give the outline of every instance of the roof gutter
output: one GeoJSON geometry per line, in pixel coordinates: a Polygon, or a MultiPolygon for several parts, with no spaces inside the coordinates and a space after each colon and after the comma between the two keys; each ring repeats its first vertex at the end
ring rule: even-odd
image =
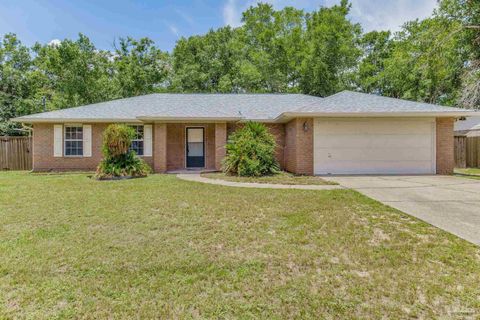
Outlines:
{"type": "MultiPolygon", "coordinates": [[[[229,121],[233,122],[240,121],[244,122],[250,120],[243,117],[176,117],[154,116],[140,116],[132,119],[98,118],[94,119],[82,118],[43,118],[23,116],[10,119],[12,121],[22,123],[132,123],[155,122],[221,122],[225,122],[229,121]]],[[[304,117],[326,117],[330,118],[353,117],[357,118],[374,117],[459,117],[480,116],[480,112],[476,111],[468,110],[464,111],[424,112],[367,112],[345,113],[311,112],[285,112],[273,119],[251,119],[251,121],[277,123],[286,122],[294,118],[304,117]]]]}
{"type": "Polygon", "coordinates": [[[166,117],[144,116],[140,116],[140,117],[129,119],[101,118],[99,119],[77,118],[46,118],[20,117],[12,118],[11,121],[22,123],[132,123],[155,122],[216,122],[223,121],[221,122],[232,121],[238,121],[244,119],[241,117],[166,117]]]}
{"type": "Polygon", "coordinates": [[[15,118],[9,119],[14,122],[25,123],[113,123],[142,123],[137,119],[125,119],[103,118],[92,119],[84,118],[42,118],[17,117],[15,118]]]}
{"type": "Polygon", "coordinates": [[[154,116],[140,116],[136,118],[143,122],[216,122],[223,121],[221,122],[232,121],[239,121],[243,119],[243,117],[176,117],[154,116]]]}

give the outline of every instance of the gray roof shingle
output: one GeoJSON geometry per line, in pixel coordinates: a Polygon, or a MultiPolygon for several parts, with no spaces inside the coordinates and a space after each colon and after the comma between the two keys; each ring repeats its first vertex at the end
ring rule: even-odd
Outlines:
{"type": "Polygon", "coordinates": [[[137,121],[142,118],[147,119],[159,118],[164,119],[206,118],[217,119],[274,121],[280,119],[283,113],[299,113],[303,114],[314,113],[336,114],[341,113],[397,113],[408,112],[435,113],[452,112],[463,113],[469,110],[445,107],[436,105],[383,97],[379,96],[348,91],[344,91],[337,94],[324,98],[300,94],[174,94],[170,93],[160,94],[152,94],[115,100],[83,106],[36,114],[15,118],[14,121],[24,122],[49,121],[137,121]]]}
{"type": "Polygon", "coordinates": [[[323,99],[317,97],[299,94],[150,94],[142,96],[115,100],[83,106],[20,117],[16,120],[29,119],[74,119],[79,120],[83,119],[133,120],[138,117],[207,118],[240,118],[256,120],[266,120],[273,119],[283,112],[294,110],[323,99]]]}
{"type": "Polygon", "coordinates": [[[412,101],[356,92],[350,91],[343,91],[325,98],[321,102],[300,108],[295,112],[311,112],[334,113],[367,113],[410,112],[436,112],[469,111],[464,109],[440,106],[438,105],[412,101]]]}
{"type": "Polygon", "coordinates": [[[472,117],[467,119],[463,121],[457,121],[455,124],[454,130],[456,131],[460,131],[479,130],[480,132],[480,116],[476,117],[472,117]]]}

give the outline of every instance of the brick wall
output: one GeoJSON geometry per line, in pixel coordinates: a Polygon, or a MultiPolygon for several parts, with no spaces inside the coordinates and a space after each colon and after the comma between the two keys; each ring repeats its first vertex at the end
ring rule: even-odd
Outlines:
{"type": "Polygon", "coordinates": [[[184,169],[185,161],[185,131],[184,124],[166,124],[167,130],[167,170],[171,171],[184,169]]]}
{"type": "Polygon", "coordinates": [[[205,148],[206,148],[205,152],[206,160],[205,158],[205,163],[206,169],[212,170],[215,169],[216,159],[216,143],[215,145],[216,134],[215,129],[216,131],[216,125],[215,123],[205,124],[205,148]]]}
{"type": "MultiPolygon", "coordinates": [[[[102,134],[108,124],[105,123],[101,124],[92,124],[92,157],[53,157],[54,143],[54,134],[53,132],[54,124],[34,124],[33,129],[33,171],[70,171],[74,170],[81,171],[94,171],[102,158],[101,146],[102,144],[102,134]]],[[[142,157],[151,167],[153,164],[153,157],[142,157]]]]}
{"type": "MultiPolygon", "coordinates": [[[[156,172],[165,172],[168,170],[177,170],[185,168],[185,126],[201,126],[205,127],[206,169],[215,169],[217,148],[215,143],[216,137],[216,124],[212,123],[206,124],[172,124],[158,123],[153,125],[153,157],[142,157],[153,169],[156,172]]],[[[102,141],[102,133],[108,125],[107,123],[101,124],[92,124],[92,157],[53,157],[54,139],[53,132],[54,124],[35,124],[33,134],[33,171],[66,171],[79,170],[90,171],[95,170],[102,157],[101,149],[102,141]]]]}
{"type": "Polygon", "coordinates": [[[153,134],[153,168],[154,172],[159,173],[167,172],[167,125],[164,123],[154,123],[153,134]]]}
{"type": "Polygon", "coordinates": [[[437,118],[436,121],[436,170],[437,174],[452,174],[454,169],[454,118],[437,118]]]}
{"type": "MultiPolygon", "coordinates": [[[[270,131],[274,135],[277,142],[277,159],[282,167],[288,171],[299,174],[313,175],[313,118],[297,118],[285,124],[266,124],[270,131]],[[309,129],[305,132],[303,128],[305,122],[309,129]]],[[[95,169],[102,158],[101,150],[102,134],[108,124],[92,124],[92,157],[53,157],[53,124],[35,124],[33,132],[33,171],[57,171],[78,170],[91,171],[95,169]]],[[[157,172],[163,172],[170,170],[184,169],[185,161],[185,128],[186,124],[154,124],[153,129],[153,157],[142,157],[157,172]]],[[[454,162],[454,139],[453,132],[454,118],[436,118],[436,154],[437,174],[453,174],[454,162]]],[[[237,124],[212,123],[208,124],[192,124],[187,126],[206,126],[206,165],[208,169],[220,169],[220,164],[225,154],[224,146],[221,142],[237,128],[237,124]]]]}
{"type": "Polygon", "coordinates": [[[215,144],[215,161],[214,166],[215,170],[219,170],[220,171],[222,167],[222,161],[226,155],[226,151],[225,146],[227,139],[227,124],[225,123],[216,123],[215,126],[214,134],[215,134],[214,140],[215,144]]]}
{"type": "Polygon", "coordinates": [[[166,124],[167,130],[167,171],[181,170],[185,169],[186,162],[185,157],[186,127],[205,127],[205,163],[206,169],[215,169],[215,123],[201,124],[170,123],[166,124]]]}
{"type": "Polygon", "coordinates": [[[297,142],[296,134],[297,130],[296,125],[296,121],[292,120],[285,125],[285,138],[284,161],[284,167],[286,171],[291,172],[296,172],[296,140],[297,142]]]}
{"type": "Polygon", "coordinates": [[[298,174],[313,175],[313,118],[297,118],[292,120],[285,125],[285,148],[284,153],[285,170],[298,174]],[[304,130],[304,123],[307,127],[307,131],[304,130]]]}

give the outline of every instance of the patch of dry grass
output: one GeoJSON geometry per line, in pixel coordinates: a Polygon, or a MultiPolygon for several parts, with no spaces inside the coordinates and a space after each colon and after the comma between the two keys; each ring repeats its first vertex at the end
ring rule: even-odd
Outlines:
{"type": "Polygon", "coordinates": [[[200,175],[206,178],[237,182],[258,183],[276,184],[295,185],[336,185],[337,183],[325,180],[319,177],[312,176],[296,175],[286,172],[281,172],[277,174],[259,177],[243,177],[227,175],[223,173],[216,172],[214,173],[203,173],[200,175]]]}
{"type": "Polygon", "coordinates": [[[235,188],[181,181],[170,175],[154,175],[147,178],[122,181],[95,181],[83,175],[35,175],[9,172],[0,174],[0,318],[62,319],[73,318],[101,319],[106,318],[313,318],[461,318],[478,316],[480,308],[480,250],[476,246],[350,190],[314,191],[235,188]]]}

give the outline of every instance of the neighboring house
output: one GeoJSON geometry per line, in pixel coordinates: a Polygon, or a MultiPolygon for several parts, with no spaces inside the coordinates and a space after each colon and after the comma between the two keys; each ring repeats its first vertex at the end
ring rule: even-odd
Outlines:
{"type": "Polygon", "coordinates": [[[462,119],[456,122],[455,121],[454,132],[455,136],[460,136],[475,137],[480,136],[480,116],[474,116],[466,119],[462,119]]]}
{"type": "Polygon", "coordinates": [[[124,123],[134,126],[138,134],[132,147],[157,172],[163,172],[193,168],[220,169],[228,136],[240,123],[251,120],[265,123],[276,138],[277,144],[277,159],[283,169],[298,174],[449,174],[453,172],[453,129],[456,118],[473,115],[472,111],[345,91],[325,98],[296,94],[152,94],[20,117],[13,120],[33,124],[33,171],[58,170],[94,170],[101,158],[102,132],[109,123],[124,123]]]}

